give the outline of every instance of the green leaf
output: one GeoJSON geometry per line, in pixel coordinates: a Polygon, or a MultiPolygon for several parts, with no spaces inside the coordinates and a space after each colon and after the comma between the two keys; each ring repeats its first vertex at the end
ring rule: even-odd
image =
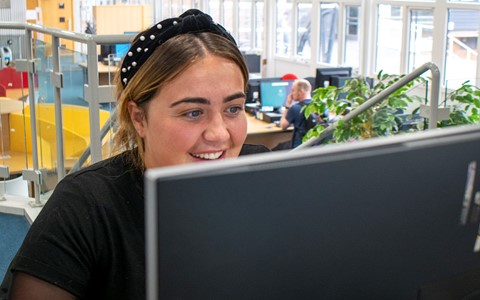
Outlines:
{"type": "MultiPolygon", "coordinates": [[[[422,96],[416,91],[412,90],[428,82],[424,77],[418,77],[391,94],[386,101],[382,101],[374,105],[369,109],[346,122],[342,119],[338,122],[333,134],[333,139],[329,139],[329,142],[341,142],[364,139],[377,136],[397,134],[403,132],[398,128],[402,121],[395,114],[398,109],[404,110],[409,109],[412,115],[418,115],[420,104],[426,102],[426,95],[422,96]]],[[[332,86],[315,90],[312,100],[312,105],[304,110],[304,113],[315,112],[322,113],[328,110],[340,116],[348,106],[353,110],[405,76],[405,74],[398,75],[384,73],[382,69],[377,75],[377,79],[373,87],[369,87],[364,78],[355,78],[347,80],[342,88],[332,86]],[[343,101],[338,100],[343,97],[343,101]]],[[[475,123],[479,121],[480,101],[480,89],[467,82],[447,96],[452,103],[453,110],[448,120],[438,122],[439,127],[475,123]]],[[[421,119],[413,124],[411,131],[423,128],[427,122],[421,119]]],[[[323,126],[316,126],[308,136],[317,134],[323,130],[323,126]]],[[[406,119],[411,120],[411,115],[406,119]]]]}
{"type": "Polygon", "coordinates": [[[474,99],[473,104],[476,106],[474,107],[480,108],[480,99],[476,98],[478,99],[474,99]]]}

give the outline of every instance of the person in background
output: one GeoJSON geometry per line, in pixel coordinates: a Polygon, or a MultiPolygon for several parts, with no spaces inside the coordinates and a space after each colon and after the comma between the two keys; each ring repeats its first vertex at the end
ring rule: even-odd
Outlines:
{"type": "Polygon", "coordinates": [[[286,102],[280,121],[280,127],[285,130],[292,124],[294,127],[291,144],[291,148],[294,148],[298,146],[302,143],[302,138],[307,131],[305,123],[305,118],[303,114],[302,107],[310,103],[311,101],[311,93],[312,87],[308,80],[304,79],[296,79],[292,86],[291,92],[288,96],[286,102]]]}
{"type": "Polygon", "coordinates": [[[119,128],[115,136],[119,152],[116,156],[97,163],[67,176],[61,181],[33,224],[9,269],[0,290],[0,299],[145,299],[145,240],[143,175],[146,169],[168,166],[233,158],[243,155],[270,151],[265,146],[246,145],[247,120],[244,112],[246,83],[248,79],[248,70],[234,40],[223,27],[212,21],[211,17],[198,10],[189,10],[177,18],[166,19],[137,35],[117,74],[117,92],[119,128]]]}

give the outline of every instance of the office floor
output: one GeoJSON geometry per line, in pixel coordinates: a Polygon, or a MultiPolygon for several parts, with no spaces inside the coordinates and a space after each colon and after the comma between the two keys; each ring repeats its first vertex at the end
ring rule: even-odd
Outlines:
{"type": "Polygon", "coordinates": [[[4,213],[0,213],[0,280],[2,282],[8,267],[12,259],[16,253],[22,242],[30,226],[30,225],[25,217],[21,215],[8,214],[4,213]]]}

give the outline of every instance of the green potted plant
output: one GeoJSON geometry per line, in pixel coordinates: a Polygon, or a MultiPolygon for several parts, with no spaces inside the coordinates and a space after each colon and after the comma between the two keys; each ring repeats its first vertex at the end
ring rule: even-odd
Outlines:
{"type": "Polygon", "coordinates": [[[450,116],[448,120],[441,121],[438,123],[438,127],[443,127],[459,125],[474,124],[479,123],[480,95],[480,90],[478,86],[473,85],[468,81],[466,81],[457,89],[448,94],[444,103],[446,105],[448,104],[451,108],[450,116]]]}
{"type": "MultiPolygon", "coordinates": [[[[374,85],[370,86],[365,78],[360,77],[347,80],[343,87],[330,86],[319,88],[314,91],[311,103],[305,107],[304,112],[306,116],[315,113],[322,116],[326,111],[338,122],[331,136],[323,140],[322,143],[337,143],[374,137],[392,135],[412,131],[423,130],[426,125],[424,120],[418,117],[418,110],[425,100],[427,96],[415,95],[415,89],[427,82],[424,78],[420,77],[410,82],[390,95],[387,99],[376,104],[363,113],[356,116],[348,122],[342,121],[342,116],[359,106],[396,82],[406,75],[393,75],[379,72],[374,85]],[[407,127],[401,125],[406,122],[411,124],[407,127]],[[402,113],[409,109],[410,113],[402,113]]],[[[480,89],[466,82],[462,86],[449,94],[447,98],[451,106],[450,119],[438,122],[438,127],[477,123],[479,121],[480,89]]],[[[317,136],[324,130],[326,126],[317,126],[305,134],[304,141],[317,136]]]]}

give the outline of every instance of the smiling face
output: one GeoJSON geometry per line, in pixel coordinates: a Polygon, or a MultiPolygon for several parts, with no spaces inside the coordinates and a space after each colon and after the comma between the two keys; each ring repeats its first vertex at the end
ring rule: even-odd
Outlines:
{"type": "Polygon", "coordinates": [[[129,101],[129,112],[137,132],[144,142],[145,149],[144,160],[146,169],[157,167],[237,157],[246,138],[247,122],[244,110],[245,99],[244,88],[244,82],[240,68],[232,61],[217,56],[207,55],[194,63],[171,81],[165,84],[152,100],[146,105],[146,115],[133,101],[129,101]]]}

